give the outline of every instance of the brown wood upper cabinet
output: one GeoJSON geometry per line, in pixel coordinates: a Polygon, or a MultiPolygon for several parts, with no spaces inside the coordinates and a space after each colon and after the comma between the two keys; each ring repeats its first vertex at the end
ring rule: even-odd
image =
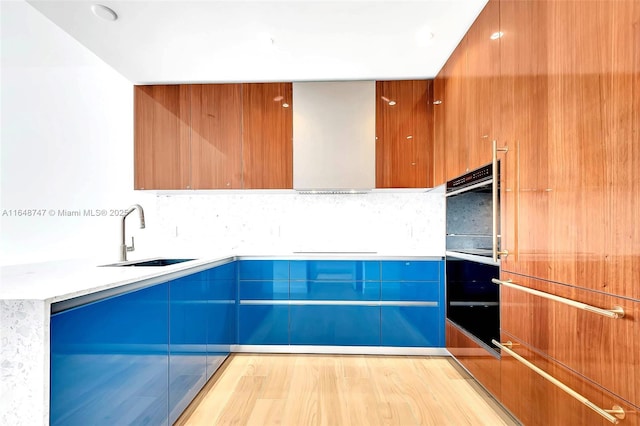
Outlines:
{"type": "Polygon", "coordinates": [[[243,180],[245,189],[289,189],[293,187],[293,144],[292,83],[254,83],[252,84],[243,84],[242,103],[242,148],[243,180]]]}
{"type": "Polygon", "coordinates": [[[431,187],[433,182],[433,80],[406,80],[404,81],[376,81],[376,188],[386,188],[431,187]]]}
{"type": "Polygon", "coordinates": [[[135,86],[135,189],[255,189],[292,188],[292,83],[254,83],[250,84],[224,84],[135,86]]]}
{"type": "Polygon", "coordinates": [[[190,87],[183,85],[158,85],[156,86],[136,86],[134,90],[134,116],[135,128],[134,133],[135,189],[190,189],[190,169],[191,165],[190,152],[190,87]]]}

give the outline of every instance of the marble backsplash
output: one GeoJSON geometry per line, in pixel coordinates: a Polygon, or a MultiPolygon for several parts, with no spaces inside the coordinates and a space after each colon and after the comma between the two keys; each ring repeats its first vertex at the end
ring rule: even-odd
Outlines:
{"type": "Polygon", "coordinates": [[[223,193],[218,191],[209,193],[158,194],[153,215],[147,219],[148,228],[153,228],[154,242],[152,246],[155,252],[201,255],[224,252],[244,254],[278,254],[296,252],[376,252],[380,254],[442,256],[445,251],[445,209],[444,194],[438,191],[423,192],[411,191],[377,191],[353,194],[305,194],[292,191],[237,192],[223,193]]]}

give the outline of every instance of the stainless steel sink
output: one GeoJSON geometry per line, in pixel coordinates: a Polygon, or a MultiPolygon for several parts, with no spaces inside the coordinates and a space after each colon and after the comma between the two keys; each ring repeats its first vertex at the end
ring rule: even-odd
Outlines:
{"type": "Polygon", "coordinates": [[[181,258],[159,258],[155,259],[150,259],[138,261],[128,261],[105,265],[99,265],[106,267],[159,267],[168,266],[188,261],[195,260],[190,258],[185,259],[181,258]]]}

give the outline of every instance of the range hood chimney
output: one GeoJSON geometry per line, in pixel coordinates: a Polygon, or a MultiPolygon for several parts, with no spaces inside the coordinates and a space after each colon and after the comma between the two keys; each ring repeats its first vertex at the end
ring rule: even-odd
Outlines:
{"type": "Polygon", "coordinates": [[[343,81],[339,82],[305,82],[293,83],[293,103],[295,107],[293,111],[293,185],[295,190],[344,193],[367,191],[375,187],[375,81],[343,81]]]}

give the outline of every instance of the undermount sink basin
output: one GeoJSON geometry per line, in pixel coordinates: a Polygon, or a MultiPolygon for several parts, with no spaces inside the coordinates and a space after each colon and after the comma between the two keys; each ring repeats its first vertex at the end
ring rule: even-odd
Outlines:
{"type": "Polygon", "coordinates": [[[159,258],[157,259],[151,259],[139,261],[128,261],[117,263],[105,265],[100,266],[119,267],[159,267],[172,265],[193,260],[196,260],[194,259],[159,258]]]}

